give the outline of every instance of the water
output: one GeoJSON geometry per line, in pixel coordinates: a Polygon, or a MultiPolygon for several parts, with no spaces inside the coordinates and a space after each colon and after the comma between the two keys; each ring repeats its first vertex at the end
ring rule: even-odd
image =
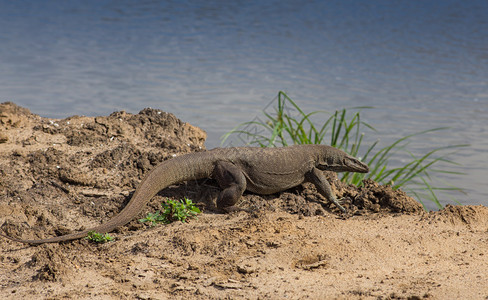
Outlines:
{"type": "MultiPolygon", "coordinates": [[[[105,115],[119,109],[135,113],[146,107],[158,108],[173,113],[183,120],[206,130],[209,136],[207,148],[218,147],[220,136],[237,124],[252,119],[282,89],[307,111],[367,105],[377,108],[363,112],[363,118],[378,130],[378,135],[385,144],[410,133],[436,127],[449,126],[453,129],[417,138],[411,147],[420,152],[446,145],[469,143],[471,147],[463,149],[451,158],[463,166],[449,169],[466,172],[466,176],[446,175],[441,178],[466,189],[467,195],[451,194],[465,204],[486,204],[488,197],[488,162],[488,2],[484,1],[100,1],[0,1],[0,101],[12,101],[44,117],[61,118],[73,115],[105,115]]],[[[442,203],[453,202],[447,196],[442,203]]]]}

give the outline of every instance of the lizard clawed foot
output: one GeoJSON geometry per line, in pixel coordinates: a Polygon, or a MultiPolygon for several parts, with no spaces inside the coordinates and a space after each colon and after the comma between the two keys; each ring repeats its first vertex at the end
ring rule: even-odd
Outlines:
{"type": "Polygon", "coordinates": [[[348,212],[347,211],[341,204],[342,204],[346,201],[343,201],[347,198],[346,197],[342,197],[342,198],[337,199],[334,201],[333,202],[336,206],[336,207],[340,209],[344,214],[348,212]]]}

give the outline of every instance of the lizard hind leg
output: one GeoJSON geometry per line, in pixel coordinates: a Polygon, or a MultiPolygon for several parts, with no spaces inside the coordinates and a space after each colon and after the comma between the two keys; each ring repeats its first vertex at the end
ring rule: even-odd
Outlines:
{"type": "Polygon", "coordinates": [[[221,161],[216,164],[213,175],[222,189],[217,200],[217,208],[222,210],[226,212],[238,211],[243,209],[238,208],[236,205],[243,193],[246,189],[246,178],[244,174],[240,168],[229,162],[221,161]]]}

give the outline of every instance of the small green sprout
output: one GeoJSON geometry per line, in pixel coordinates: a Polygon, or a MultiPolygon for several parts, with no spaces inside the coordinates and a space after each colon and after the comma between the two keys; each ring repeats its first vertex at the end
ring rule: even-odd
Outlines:
{"type": "Polygon", "coordinates": [[[189,199],[185,197],[183,200],[173,200],[169,199],[164,203],[161,204],[162,208],[162,212],[158,210],[154,213],[149,213],[145,218],[138,220],[141,222],[150,222],[150,225],[153,226],[160,223],[167,224],[177,221],[185,222],[189,218],[195,217],[197,214],[201,213],[200,209],[189,199]]]}
{"type": "Polygon", "coordinates": [[[86,238],[87,239],[92,242],[99,243],[103,243],[108,242],[113,240],[113,237],[111,236],[107,233],[104,234],[98,233],[94,231],[89,231],[86,238]]]}

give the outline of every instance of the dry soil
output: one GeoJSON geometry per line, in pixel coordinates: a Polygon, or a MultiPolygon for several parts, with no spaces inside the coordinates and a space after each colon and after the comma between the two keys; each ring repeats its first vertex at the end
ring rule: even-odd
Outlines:
{"type": "MultiPolygon", "coordinates": [[[[333,173],[328,175],[338,196],[342,198],[351,215],[345,216],[317,194],[313,186],[304,185],[282,193],[268,196],[245,194],[241,206],[253,210],[221,215],[212,209],[218,190],[213,180],[189,182],[167,188],[155,197],[139,216],[156,211],[164,199],[189,197],[202,208],[203,213],[189,222],[151,227],[136,220],[112,233],[114,242],[97,244],[84,239],[63,243],[31,246],[0,238],[0,299],[311,299],[488,299],[488,209],[484,206],[448,206],[440,211],[426,213],[417,202],[402,192],[367,180],[361,188],[341,184],[333,173]]],[[[5,234],[25,238],[41,238],[73,232],[104,222],[123,208],[146,172],[160,162],[185,153],[204,150],[205,131],[178,120],[173,114],[146,108],[136,115],[122,112],[96,118],[75,116],[60,120],[42,118],[12,103],[2,103],[0,107],[0,230],[5,234]]]]}

